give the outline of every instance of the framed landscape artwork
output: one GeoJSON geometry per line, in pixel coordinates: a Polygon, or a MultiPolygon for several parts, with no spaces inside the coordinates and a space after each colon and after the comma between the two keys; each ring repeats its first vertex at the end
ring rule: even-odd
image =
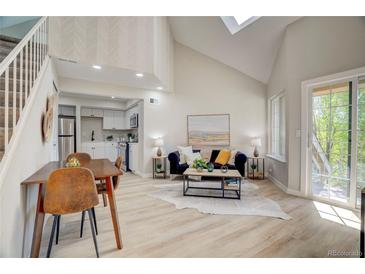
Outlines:
{"type": "Polygon", "coordinates": [[[199,146],[205,145],[212,146],[230,146],[230,118],[229,114],[211,114],[209,115],[188,115],[187,118],[188,140],[188,145],[199,146]]]}

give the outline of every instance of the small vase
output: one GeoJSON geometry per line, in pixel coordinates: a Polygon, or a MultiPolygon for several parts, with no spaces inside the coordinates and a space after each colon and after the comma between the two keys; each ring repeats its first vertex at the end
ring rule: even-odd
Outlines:
{"type": "Polygon", "coordinates": [[[227,173],[228,171],[228,167],[225,165],[223,165],[223,167],[222,165],[220,169],[222,173],[227,173]]]}
{"type": "Polygon", "coordinates": [[[196,170],[198,172],[203,172],[203,168],[201,167],[197,167],[196,170]]]}
{"type": "Polygon", "coordinates": [[[207,166],[208,172],[213,172],[214,168],[214,165],[211,163],[210,162],[207,166]]]}

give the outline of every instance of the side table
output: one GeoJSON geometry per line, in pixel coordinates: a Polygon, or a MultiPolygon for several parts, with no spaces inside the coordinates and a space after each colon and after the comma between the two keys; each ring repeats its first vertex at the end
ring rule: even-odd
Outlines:
{"type": "Polygon", "coordinates": [[[158,176],[163,175],[163,178],[166,179],[167,161],[166,162],[167,158],[166,154],[161,156],[156,156],[152,157],[153,170],[153,179],[157,178],[158,176]],[[157,166],[161,165],[160,166],[160,167],[157,166]]]}
{"type": "Polygon", "coordinates": [[[250,179],[261,179],[261,180],[265,179],[265,158],[263,157],[247,157],[247,177],[250,179]]]}

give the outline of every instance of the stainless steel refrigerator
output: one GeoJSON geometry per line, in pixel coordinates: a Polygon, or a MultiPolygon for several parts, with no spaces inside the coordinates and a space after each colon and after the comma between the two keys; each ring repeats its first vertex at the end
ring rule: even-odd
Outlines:
{"type": "Polygon", "coordinates": [[[74,153],[76,150],[76,141],[75,122],[75,118],[73,117],[59,117],[58,122],[58,131],[59,153],[59,160],[61,161],[65,161],[67,157],[70,153],[74,153]]]}

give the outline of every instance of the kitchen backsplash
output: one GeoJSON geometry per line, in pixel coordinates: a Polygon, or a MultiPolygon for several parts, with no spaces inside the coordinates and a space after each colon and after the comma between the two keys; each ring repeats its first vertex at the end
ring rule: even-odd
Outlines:
{"type": "Polygon", "coordinates": [[[95,142],[101,142],[106,141],[108,136],[113,136],[113,140],[116,141],[123,140],[128,141],[128,132],[135,136],[134,142],[138,142],[138,129],[122,130],[103,130],[102,124],[104,119],[100,118],[97,118],[81,117],[81,142],[91,142],[92,132],[94,129],[94,134],[95,142]]]}

